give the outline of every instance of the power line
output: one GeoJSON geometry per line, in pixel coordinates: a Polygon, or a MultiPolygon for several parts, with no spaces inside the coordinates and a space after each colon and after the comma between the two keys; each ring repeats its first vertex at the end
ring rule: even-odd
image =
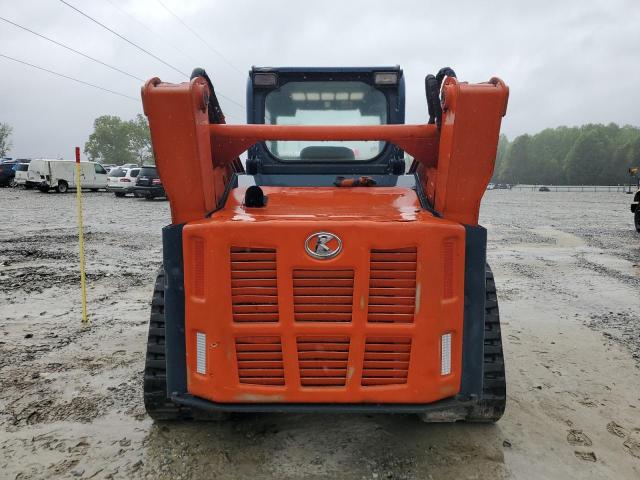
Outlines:
{"type": "Polygon", "coordinates": [[[0,53],[0,57],[41,70],[60,77],[88,86],[116,95],[132,100],[139,104],[140,99],[118,92],[72,77],[26,62],[0,53]]]}
{"type": "Polygon", "coordinates": [[[69,46],[48,37],[16,23],[12,21],[0,16],[0,20],[2,20],[14,26],[30,33],[68,50],[88,59],[127,76],[144,83],[144,80],[136,76],[118,68],[108,64],[88,55],[81,52],[69,46]]]}
{"type": "MultiPolygon", "coordinates": [[[[232,63],[220,52],[214,48],[201,36],[192,28],[187,24],[176,14],[164,4],[161,0],[156,0],[159,4],[191,33],[202,42],[213,52],[225,61],[232,69],[241,74],[243,72],[239,69],[232,63]]],[[[223,98],[237,106],[244,109],[245,106],[218,91],[216,94],[220,97],[223,98]]]]}
{"type": "Polygon", "coordinates": [[[123,8],[118,5],[112,0],[106,0],[122,14],[126,16],[130,19],[135,22],[153,35],[157,38],[163,41],[170,46],[177,52],[181,55],[188,58],[192,61],[197,63],[198,61],[192,56],[179,48],[151,28],[146,24],[128,12],[123,8]]]}
{"type": "Polygon", "coordinates": [[[131,45],[155,59],[175,71],[186,77],[190,77],[187,73],[183,72],[174,66],[137,44],[95,19],[76,7],[70,4],[64,0],[58,0],[61,2],[103,28],[110,32],[131,45]]]}
{"type": "MultiPolygon", "coordinates": [[[[189,77],[189,75],[163,60],[152,53],[113,30],[105,25],[64,0],[58,0],[62,3],[66,5],[87,18],[113,34],[162,63],[184,76],[189,77]]],[[[243,109],[246,108],[242,104],[223,94],[218,92],[218,96],[243,109]]]]}
{"type": "Polygon", "coordinates": [[[244,73],[229,60],[219,51],[211,46],[196,30],[192,28],[176,14],[164,4],[161,0],[156,1],[171,15],[179,22],[189,31],[197,38],[203,43],[214,53],[224,60],[232,69],[241,74],[244,73]]]}
{"type": "Polygon", "coordinates": [[[218,91],[217,93],[216,91],[216,96],[223,98],[237,106],[242,109],[246,108],[245,107],[245,106],[233,100],[227,96],[223,94],[218,91]]]}

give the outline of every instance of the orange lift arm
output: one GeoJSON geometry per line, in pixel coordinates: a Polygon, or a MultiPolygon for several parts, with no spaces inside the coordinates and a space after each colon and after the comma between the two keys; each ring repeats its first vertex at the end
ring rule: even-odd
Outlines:
{"type": "Polygon", "coordinates": [[[474,84],[461,83],[452,77],[448,77],[443,85],[443,114],[439,137],[439,149],[436,165],[432,166],[418,158],[419,164],[416,170],[430,202],[439,213],[445,218],[469,225],[477,225],[481,199],[493,174],[502,117],[506,114],[509,89],[500,79],[492,78],[488,83],[474,84]]]}
{"type": "Polygon", "coordinates": [[[224,197],[225,188],[233,176],[233,163],[237,156],[256,143],[268,140],[378,140],[393,143],[414,157],[421,186],[435,210],[445,218],[471,225],[477,224],[480,201],[493,172],[501,120],[506,112],[508,88],[499,78],[480,84],[461,83],[449,76],[443,86],[443,116],[440,128],[432,124],[416,125],[344,126],[286,126],[257,124],[243,125],[209,124],[207,109],[209,89],[205,80],[199,76],[188,83],[174,84],[162,83],[157,77],[148,81],[142,91],[144,110],[149,120],[156,163],[171,205],[173,223],[183,223],[203,218],[217,207],[224,197]]]}

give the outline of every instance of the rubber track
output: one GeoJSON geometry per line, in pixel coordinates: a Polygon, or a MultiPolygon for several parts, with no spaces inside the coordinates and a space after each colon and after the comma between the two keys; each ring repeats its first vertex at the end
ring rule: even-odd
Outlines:
{"type": "Polygon", "coordinates": [[[188,409],[175,404],[167,399],[166,374],[165,340],[164,297],[164,271],[162,268],[157,275],[151,305],[151,310],[144,376],[144,402],[146,410],[150,417],[155,420],[184,420],[193,418],[192,412],[188,409]]]}
{"type": "Polygon", "coordinates": [[[483,385],[483,397],[479,404],[471,410],[467,418],[468,421],[481,422],[496,422],[501,418],[504,412],[506,403],[506,381],[499,312],[495,282],[491,268],[487,264],[486,269],[485,330],[484,344],[483,385]]]}

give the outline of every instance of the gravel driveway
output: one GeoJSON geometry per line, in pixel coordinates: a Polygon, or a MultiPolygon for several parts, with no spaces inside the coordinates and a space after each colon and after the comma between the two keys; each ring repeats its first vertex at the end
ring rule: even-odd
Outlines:
{"type": "Polygon", "coordinates": [[[3,220],[0,225],[0,478],[118,478],[315,479],[618,478],[640,478],[640,237],[634,230],[628,205],[632,197],[621,193],[486,192],[481,221],[489,230],[489,257],[498,285],[508,376],[508,413],[497,425],[423,424],[411,415],[240,415],[223,424],[155,424],[146,416],[142,402],[142,375],[150,295],[161,256],[161,227],[169,222],[168,202],[115,197],[105,193],[85,193],[85,209],[90,327],[81,326],[74,196],[3,188],[0,192],[3,220]]]}

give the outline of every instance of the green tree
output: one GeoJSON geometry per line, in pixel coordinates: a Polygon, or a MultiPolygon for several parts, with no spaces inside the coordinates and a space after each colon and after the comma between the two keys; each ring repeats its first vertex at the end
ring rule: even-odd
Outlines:
{"type": "Polygon", "coordinates": [[[90,159],[118,165],[126,163],[137,163],[141,165],[146,162],[152,161],[152,155],[148,124],[145,117],[139,114],[133,120],[125,121],[116,116],[100,116],[94,122],[94,131],[85,144],[84,150],[90,159]]]}
{"type": "Polygon", "coordinates": [[[11,134],[13,130],[9,124],[0,122],[0,157],[5,157],[12,147],[12,143],[10,139],[11,134]]]}
{"type": "Polygon", "coordinates": [[[532,176],[534,170],[534,166],[529,152],[531,141],[531,137],[526,134],[518,137],[512,142],[508,150],[508,154],[507,162],[504,169],[503,176],[504,180],[509,183],[527,183],[532,176]]]}
{"type": "Polygon", "coordinates": [[[150,137],[150,133],[147,119],[144,115],[138,114],[135,118],[129,122],[131,124],[130,139],[130,147],[135,152],[139,165],[141,165],[154,162],[150,137]]]}
{"type": "Polygon", "coordinates": [[[507,153],[510,145],[507,136],[503,134],[500,134],[497,150],[493,177],[491,182],[497,183],[501,181],[501,177],[504,170],[506,166],[507,157],[507,153]]]}
{"type": "Polygon", "coordinates": [[[605,130],[601,128],[592,128],[588,125],[584,127],[582,132],[571,149],[566,158],[565,166],[566,176],[570,184],[586,185],[591,184],[602,184],[607,183],[606,178],[611,156],[611,142],[605,130]]]}
{"type": "Polygon", "coordinates": [[[564,163],[566,156],[573,145],[579,134],[579,130],[575,128],[559,127],[554,129],[545,129],[532,137],[531,148],[530,154],[534,163],[533,177],[528,179],[526,183],[539,184],[561,184],[566,183],[564,168],[564,163]]]}
{"type": "Polygon", "coordinates": [[[640,167],[640,135],[636,135],[635,138],[632,138],[626,142],[617,146],[614,151],[612,161],[612,166],[611,171],[617,173],[613,183],[628,183],[629,181],[628,171],[630,167],[640,167]]]}
{"type": "Polygon", "coordinates": [[[106,115],[97,118],[94,122],[94,132],[89,136],[89,140],[86,142],[84,150],[90,159],[104,163],[110,163],[120,165],[126,163],[133,163],[135,158],[129,147],[129,129],[126,122],[116,116],[110,116],[106,115]]]}

